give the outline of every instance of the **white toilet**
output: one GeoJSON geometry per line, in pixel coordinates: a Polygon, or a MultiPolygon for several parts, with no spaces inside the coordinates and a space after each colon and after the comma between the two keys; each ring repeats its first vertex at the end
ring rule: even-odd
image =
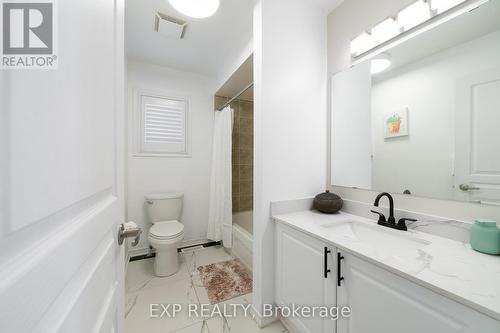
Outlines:
{"type": "Polygon", "coordinates": [[[154,271],[157,276],[168,276],[177,272],[179,267],[177,249],[184,236],[184,226],[180,221],[183,199],[183,193],[162,193],[146,195],[146,208],[150,219],[153,224],[149,231],[148,238],[150,244],[156,251],[156,255],[154,265],[154,271]]]}

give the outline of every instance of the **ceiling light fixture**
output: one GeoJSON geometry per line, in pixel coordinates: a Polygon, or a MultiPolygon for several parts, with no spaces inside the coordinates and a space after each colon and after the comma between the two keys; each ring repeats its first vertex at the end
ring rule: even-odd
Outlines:
{"type": "Polygon", "coordinates": [[[371,60],[371,68],[370,70],[372,75],[380,73],[386,70],[391,66],[391,62],[390,55],[386,53],[381,53],[371,60]]]}
{"type": "Polygon", "coordinates": [[[194,18],[205,18],[210,16],[214,14],[218,10],[219,6],[219,0],[169,0],[170,3],[176,10],[185,15],[194,18]]]}

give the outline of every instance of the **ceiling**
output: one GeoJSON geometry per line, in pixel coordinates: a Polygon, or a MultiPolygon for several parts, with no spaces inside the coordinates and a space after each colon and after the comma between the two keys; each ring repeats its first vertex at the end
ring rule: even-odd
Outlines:
{"type": "Polygon", "coordinates": [[[127,56],[129,60],[139,61],[207,75],[216,75],[226,64],[231,62],[252,39],[253,0],[220,0],[220,8],[213,16],[202,19],[196,19],[185,16],[176,11],[167,0],[126,0],[126,34],[127,56]],[[153,30],[154,20],[154,15],[156,11],[182,20],[188,23],[184,39],[174,39],[162,36],[153,30]]]}
{"type": "Polygon", "coordinates": [[[343,0],[309,0],[311,4],[312,3],[315,4],[325,11],[324,12],[328,14],[329,13],[335,9],[341,4],[345,1],[343,0]]]}
{"type": "MultiPolygon", "coordinates": [[[[231,76],[225,83],[216,93],[216,95],[224,97],[231,98],[235,96],[251,83],[253,82],[253,55],[251,55],[231,76]]],[[[250,87],[243,92],[239,97],[239,99],[253,101],[253,87],[250,87]]]]}

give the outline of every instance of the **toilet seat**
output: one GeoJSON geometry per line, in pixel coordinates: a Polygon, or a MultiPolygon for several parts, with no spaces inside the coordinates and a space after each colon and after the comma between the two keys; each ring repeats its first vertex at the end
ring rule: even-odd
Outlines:
{"type": "Polygon", "coordinates": [[[183,234],[184,230],[184,225],[178,221],[174,220],[175,221],[162,221],[154,223],[150,229],[149,234],[150,238],[160,240],[168,240],[172,239],[177,238],[183,234]]]}

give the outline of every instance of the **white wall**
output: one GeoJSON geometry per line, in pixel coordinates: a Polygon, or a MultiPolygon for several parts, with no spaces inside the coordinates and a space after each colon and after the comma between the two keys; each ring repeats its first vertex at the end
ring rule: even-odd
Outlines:
{"type": "Polygon", "coordinates": [[[242,39],[246,40],[246,44],[242,47],[237,50],[235,57],[231,61],[227,61],[219,70],[215,78],[215,91],[219,91],[219,90],[230,78],[248,58],[252,55],[253,51],[253,41],[252,36],[242,39]]]}
{"type": "MultiPolygon", "coordinates": [[[[328,76],[350,67],[349,41],[363,31],[390,16],[412,2],[414,0],[377,0],[377,6],[373,6],[373,0],[347,0],[328,16],[328,76]]],[[[472,220],[478,216],[495,218],[500,220],[500,211],[498,207],[475,204],[404,196],[396,194],[395,199],[398,208],[428,214],[464,220],[472,220]]],[[[372,204],[377,192],[337,187],[331,187],[333,191],[345,198],[372,204]]],[[[332,184],[330,178],[328,184],[332,184]]]]}
{"type": "Polygon", "coordinates": [[[455,119],[457,100],[457,84],[460,79],[469,75],[493,69],[500,66],[500,31],[435,54],[397,69],[389,73],[389,77],[373,85],[372,90],[372,115],[374,138],[373,179],[373,189],[401,192],[408,188],[413,194],[445,199],[450,199],[454,197],[453,169],[455,149],[455,119]],[[410,136],[399,139],[384,140],[384,113],[401,107],[409,107],[410,136]]]}
{"type": "Polygon", "coordinates": [[[274,226],[270,218],[270,202],[312,196],[324,190],[326,179],[326,132],[327,128],[326,103],[326,13],[313,5],[310,0],[274,0],[272,1],[257,1],[254,13],[254,78],[255,82],[254,99],[254,243],[254,288],[253,301],[258,311],[263,303],[274,303],[274,226]]]}
{"type": "Polygon", "coordinates": [[[140,243],[134,252],[148,247],[147,234],[151,225],[144,210],[144,195],[148,193],[163,192],[175,192],[179,191],[184,193],[184,205],[181,219],[185,226],[185,240],[197,240],[206,238],[209,190],[210,164],[211,158],[213,127],[213,87],[209,79],[200,75],[142,63],[130,62],[128,66],[128,95],[129,107],[128,146],[127,209],[128,219],[136,222],[143,228],[144,232],[140,243]],[[140,157],[134,156],[133,136],[136,124],[132,123],[132,112],[134,112],[134,89],[143,90],[166,94],[185,95],[190,97],[190,132],[189,136],[191,157],[140,157]]]}
{"type": "MultiPolygon", "coordinates": [[[[9,212],[10,202],[10,165],[9,161],[11,160],[10,137],[10,114],[5,110],[9,110],[10,96],[8,81],[10,72],[4,71],[0,76],[0,153],[3,157],[0,161],[0,221],[9,221],[11,217],[9,212]]],[[[8,227],[7,223],[0,223],[0,240],[8,231],[8,227]]]]}

